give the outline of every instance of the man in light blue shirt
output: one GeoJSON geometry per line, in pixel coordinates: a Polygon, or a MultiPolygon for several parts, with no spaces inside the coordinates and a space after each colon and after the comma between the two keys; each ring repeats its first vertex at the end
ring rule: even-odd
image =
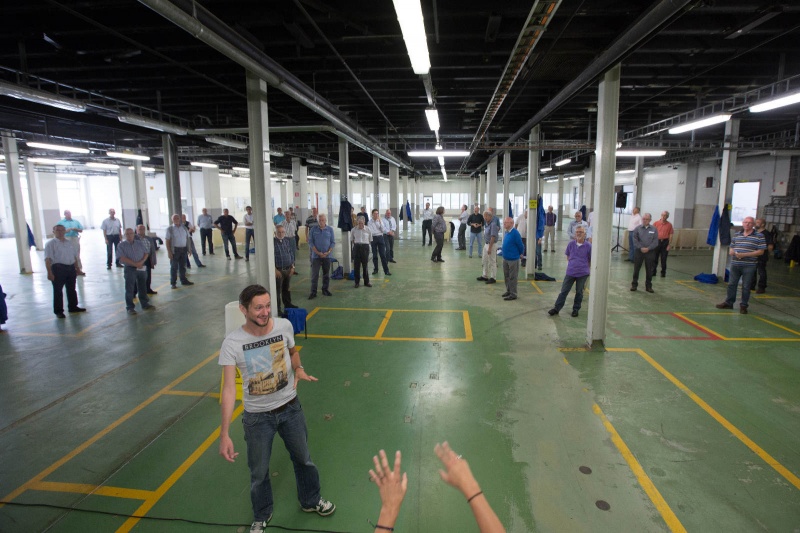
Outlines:
{"type": "Polygon", "coordinates": [[[80,222],[72,218],[71,211],[65,209],[64,214],[64,218],[60,220],[57,224],[65,227],[66,231],[65,238],[72,243],[77,253],[76,268],[80,271],[80,275],[86,276],[82,269],[82,264],[80,258],[80,233],[82,233],[84,228],[80,222]]]}
{"type": "Polygon", "coordinates": [[[210,255],[214,255],[213,248],[212,234],[213,226],[213,220],[212,216],[208,214],[207,208],[203,208],[202,213],[198,218],[197,225],[200,229],[202,255],[206,256],[206,240],[207,242],[210,255]]]}
{"type": "Polygon", "coordinates": [[[277,208],[277,214],[273,217],[273,221],[275,226],[281,225],[285,222],[286,218],[282,211],[281,207],[277,208]]]}
{"type": "Polygon", "coordinates": [[[309,245],[311,250],[312,268],[311,291],[309,295],[309,300],[316,297],[320,266],[322,267],[323,273],[322,294],[328,296],[332,296],[328,289],[330,278],[330,268],[331,264],[330,257],[333,251],[335,243],[335,237],[333,229],[327,225],[327,216],[321,213],[318,218],[318,225],[312,228],[309,233],[309,245]]]}

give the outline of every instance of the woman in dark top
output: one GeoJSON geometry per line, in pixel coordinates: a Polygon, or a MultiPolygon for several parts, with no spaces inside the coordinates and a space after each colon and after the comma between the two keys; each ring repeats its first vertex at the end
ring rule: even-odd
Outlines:
{"type": "Polygon", "coordinates": [[[447,226],[443,216],[445,210],[443,206],[439,206],[436,211],[432,221],[432,230],[436,244],[431,257],[431,261],[435,263],[445,261],[440,257],[444,242],[444,236],[447,226]]]}

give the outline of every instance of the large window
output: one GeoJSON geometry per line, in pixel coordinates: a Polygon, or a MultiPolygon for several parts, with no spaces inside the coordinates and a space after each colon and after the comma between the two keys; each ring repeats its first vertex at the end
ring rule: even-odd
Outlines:
{"type": "Polygon", "coordinates": [[[757,217],[757,212],[760,188],[760,181],[738,181],[733,184],[731,222],[733,225],[740,226],[745,217],[757,217]]]}

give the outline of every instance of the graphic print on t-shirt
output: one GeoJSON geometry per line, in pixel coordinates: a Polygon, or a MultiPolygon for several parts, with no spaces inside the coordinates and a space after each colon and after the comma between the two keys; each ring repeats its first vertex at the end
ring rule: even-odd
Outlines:
{"type": "Polygon", "coordinates": [[[288,384],[288,374],[286,362],[284,355],[285,343],[283,335],[274,337],[254,343],[243,345],[244,358],[248,373],[252,377],[248,384],[248,394],[253,395],[267,395],[285,388],[288,384]]]}

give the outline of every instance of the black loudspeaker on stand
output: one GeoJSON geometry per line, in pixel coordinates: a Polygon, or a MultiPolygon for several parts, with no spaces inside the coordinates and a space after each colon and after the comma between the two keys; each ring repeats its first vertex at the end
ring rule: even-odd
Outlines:
{"type": "Polygon", "coordinates": [[[617,240],[617,244],[613,247],[611,251],[617,251],[621,250],[627,252],[628,250],[620,244],[621,218],[622,211],[626,207],[627,203],[627,192],[618,192],[616,196],[616,201],[615,206],[618,210],[617,240]]]}

